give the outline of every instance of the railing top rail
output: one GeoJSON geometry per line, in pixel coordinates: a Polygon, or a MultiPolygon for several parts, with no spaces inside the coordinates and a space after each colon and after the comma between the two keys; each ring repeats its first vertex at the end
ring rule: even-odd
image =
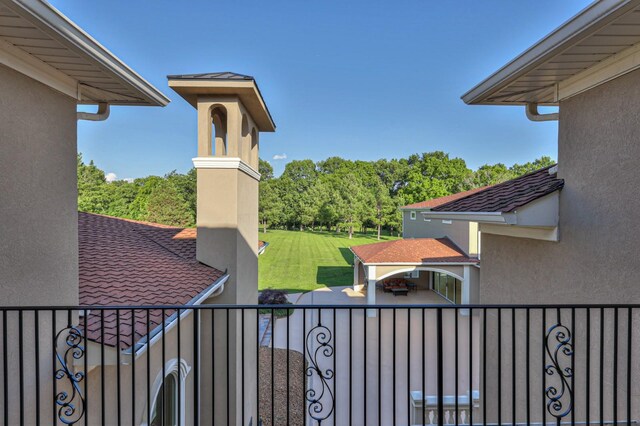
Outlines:
{"type": "Polygon", "coordinates": [[[636,309],[640,308],[640,304],[471,304],[465,305],[443,304],[378,304],[374,305],[358,304],[317,304],[313,305],[305,304],[271,305],[247,304],[238,305],[230,304],[201,304],[197,305],[84,305],[72,306],[68,305],[54,306],[0,306],[0,311],[30,311],[73,310],[77,311],[100,310],[147,310],[154,309],[177,310],[203,310],[213,309],[230,310],[284,309],[315,309],[357,310],[374,309],[403,309],[420,310],[424,309],[435,310],[485,310],[490,309],[495,310],[499,309],[503,310],[516,309],[522,310],[531,309],[608,309],[636,309]]]}

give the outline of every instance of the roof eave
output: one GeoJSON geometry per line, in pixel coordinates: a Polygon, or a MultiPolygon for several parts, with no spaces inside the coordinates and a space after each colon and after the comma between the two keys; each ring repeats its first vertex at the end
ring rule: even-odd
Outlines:
{"type": "Polygon", "coordinates": [[[492,105],[501,104],[515,105],[523,103],[497,102],[487,99],[493,94],[555,55],[565,50],[590,34],[606,25],[621,14],[640,4],[639,0],[600,0],[591,4],[511,61],[460,97],[468,105],[492,105]]]}
{"type": "Polygon", "coordinates": [[[514,213],[496,212],[456,212],[426,211],[421,213],[425,218],[434,219],[454,220],[487,223],[510,224],[514,219],[514,213]]]}
{"type": "Polygon", "coordinates": [[[115,101],[110,103],[114,105],[134,105],[165,106],[170,102],[169,98],[129,67],[112,53],[46,1],[24,0],[2,0],[5,4],[17,13],[33,22],[41,30],[58,40],[69,48],[89,58],[139,95],[145,102],[122,102],[115,101]]]}
{"type": "Polygon", "coordinates": [[[276,128],[275,123],[257,84],[254,79],[246,80],[220,79],[207,79],[191,78],[172,75],[168,75],[168,85],[182,97],[186,101],[193,106],[197,108],[197,96],[206,94],[217,95],[221,94],[237,96],[241,98],[248,95],[242,91],[250,91],[250,97],[255,99],[259,107],[252,108],[246,101],[243,105],[248,109],[259,128],[263,132],[275,132],[276,128]],[[206,88],[206,93],[202,92],[206,88]],[[195,91],[199,91],[198,95],[195,91]]]}
{"type": "MultiPolygon", "coordinates": [[[[164,319],[164,329],[162,323],[157,326],[141,339],[134,345],[134,353],[136,358],[145,352],[149,347],[153,345],[162,338],[162,331],[167,332],[175,325],[177,318],[177,313],[175,313],[164,319]]],[[[191,313],[189,306],[200,305],[215,293],[219,291],[223,291],[225,285],[229,278],[229,274],[225,272],[223,275],[218,278],[209,286],[185,304],[185,308],[180,316],[181,320],[191,313]]],[[[131,353],[131,347],[123,349],[123,352],[131,353]]]]}

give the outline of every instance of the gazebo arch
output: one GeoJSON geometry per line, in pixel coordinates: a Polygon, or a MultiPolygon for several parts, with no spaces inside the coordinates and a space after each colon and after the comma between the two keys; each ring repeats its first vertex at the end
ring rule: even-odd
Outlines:
{"type": "Polygon", "coordinates": [[[464,282],[464,277],[454,273],[446,269],[439,268],[431,266],[407,266],[387,273],[379,277],[375,278],[376,282],[383,280],[397,274],[402,273],[409,272],[417,270],[420,271],[437,272],[444,273],[464,282]]]}

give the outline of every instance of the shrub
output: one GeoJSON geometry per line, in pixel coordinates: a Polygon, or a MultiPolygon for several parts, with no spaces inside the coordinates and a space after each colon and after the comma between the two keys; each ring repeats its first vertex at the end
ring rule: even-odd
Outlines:
{"type": "Polygon", "coordinates": [[[259,298],[259,304],[274,305],[278,305],[289,304],[286,291],[281,290],[267,289],[260,293],[259,298]]]}

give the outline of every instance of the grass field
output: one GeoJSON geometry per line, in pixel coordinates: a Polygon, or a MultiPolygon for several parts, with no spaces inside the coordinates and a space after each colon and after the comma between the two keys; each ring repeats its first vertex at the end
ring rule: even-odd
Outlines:
{"type": "MultiPolygon", "coordinates": [[[[355,234],[351,240],[347,235],[323,232],[272,230],[265,234],[260,231],[259,238],[270,243],[263,255],[259,259],[259,289],[273,288],[285,290],[289,292],[304,292],[324,287],[349,285],[353,284],[353,256],[348,247],[355,245],[377,242],[375,235],[365,235],[355,234]]],[[[382,237],[382,240],[396,239],[392,237],[382,237]]]]}

